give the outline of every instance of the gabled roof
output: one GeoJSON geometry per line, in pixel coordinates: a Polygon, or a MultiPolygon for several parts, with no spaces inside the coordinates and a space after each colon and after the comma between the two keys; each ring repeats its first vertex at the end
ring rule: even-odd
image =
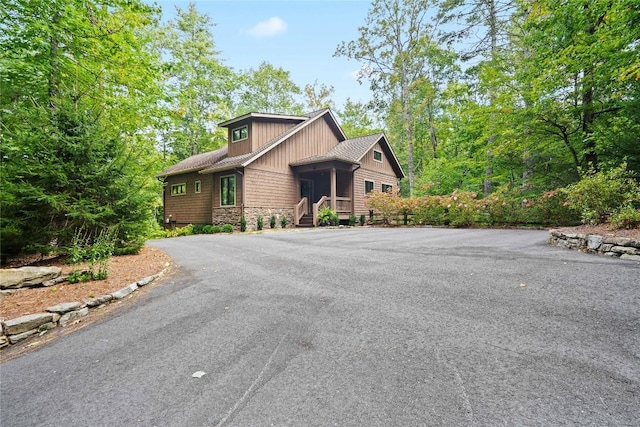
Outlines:
{"type": "MultiPolygon", "coordinates": [[[[241,168],[247,166],[265,154],[278,146],[283,142],[295,134],[321,118],[325,116],[329,116],[340,136],[343,141],[346,137],[337,122],[337,121],[329,109],[323,109],[308,114],[304,116],[295,116],[304,120],[266,143],[251,153],[226,158],[220,161],[215,164],[200,171],[203,174],[212,173],[237,168],[241,168]]],[[[231,121],[225,122],[225,126],[238,120],[232,119],[231,121]]],[[[246,118],[251,117],[256,117],[251,115],[256,113],[249,113],[249,115],[241,116],[246,118]]]]}
{"type": "Polygon", "coordinates": [[[369,135],[350,139],[341,142],[324,155],[312,156],[290,164],[293,166],[297,166],[336,160],[359,165],[363,157],[378,143],[379,143],[396,174],[400,179],[406,176],[396,156],[383,133],[369,135]]]}
{"type": "Polygon", "coordinates": [[[228,152],[228,145],[215,150],[191,156],[172,166],[166,169],[157,175],[157,178],[180,174],[198,171],[204,168],[211,166],[226,157],[228,152]]]}

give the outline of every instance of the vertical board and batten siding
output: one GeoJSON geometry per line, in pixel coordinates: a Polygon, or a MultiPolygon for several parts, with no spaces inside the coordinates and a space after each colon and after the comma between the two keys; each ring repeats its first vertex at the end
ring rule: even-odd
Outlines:
{"type": "Polygon", "coordinates": [[[166,182],[164,199],[165,203],[164,210],[164,216],[166,220],[170,214],[177,225],[196,224],[205,224],[211,222],[211,204],[213,188],[214,187],[211,175],[203,175],[196,172],[191,173],[166,177],[166,182]],[[171,195],[171,186],[177,184],[181,184],[186,183],[186,193],[181,195],[171,195]],[[201,181],[201,193],[195,193],[195,181],[201,181]]]}
{"type": "Polygon", "coordinates": [[[398,190],[398,179],[385,153],[378,143],[361,159],[361,167],[354,172],[354,213],[357,215],[369,213],[365,201],[365,180],[374,182],[374,190],[381,191],[383,184],[393,185],[394,190],[398,190]],[[375,161],[373,158],[373,149],[382,152],[382,162],[375,161]]]}
{"type": "Polygon", "coordinates": [[[247,120],[231,125],[228,130],[227,135],[229,143],[229,157],[247,154],[256,150],[263,145],[295,126],[298,122],[291,121],[283,122],[271,122],[247,120]],[[236,142],[232,142],[232,134],[233,130],[246,125],[248,128],[248,138],[244,140],[236,142]]]}
{"type": "Polygon", "coordinates": [[[296,177],[289,164],[311,156],[324,154],[340,142],[338,138],[325,119],[321,118],[295,134],[245,168],[245,173],[247,182],[246,207],[293,207],[299,200],[299,192],[296,177]]]}

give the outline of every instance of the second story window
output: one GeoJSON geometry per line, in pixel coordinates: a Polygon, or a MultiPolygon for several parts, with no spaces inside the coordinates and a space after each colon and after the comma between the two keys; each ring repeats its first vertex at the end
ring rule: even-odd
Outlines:
{"type": "Polygon", "coordinates": [[[243,140],[248,138],[248,126],[246,125],[232,130],[232,142],[235,142],[243,140]]]}
{"type": "Polygon", "coordinates": [[[373,156],[374,160],[378,162],[382,162],[382,152],[377,150],[374,150],[373,152],[373,156]]]}

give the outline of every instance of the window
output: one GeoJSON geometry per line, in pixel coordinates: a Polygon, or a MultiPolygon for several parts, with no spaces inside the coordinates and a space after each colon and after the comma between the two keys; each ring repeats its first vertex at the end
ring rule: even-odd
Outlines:
{"type": "Polygon", "coordinates": [[[364,183],[364,190],[365,194],[367,194],[374,190],[374,182],[372,181],[365,180],[364,183]]]}
{"type": "Polygon", "coordinates": [[[221,177],[221,191],[220,189],[221,197],[221,206],[231,206],[235,205],[235,176],[227,176],[221,177]]]}
{"type": "Polygon", "coordinates": [[[195,181],[195,193],[201,193],[201,181],[195,181]]]}
{"type": "Polygon", "coordinates": [[[182,195],[186,194],[186,183],[181,183],[179,184],[173,184],[171,187],[171,195],[182,195]]]}
{"type": "Polygon", "coordinates": [[[392,192],[393,188],[393,185],[383,183],[381,186],[381,189],[383,193],[392,192]]]}
{"type": "Polygon", "coordinates": [[[248,126],[246,125],[232,130],[232,142],[235,142],[243,140],[248,138],[248,126]]]}
{"type": "Polygon", "coordinates": [[[382,152],[377,150],[374,150],[373,153],[373,157],[375,161],[382,162],[382,152]]]}

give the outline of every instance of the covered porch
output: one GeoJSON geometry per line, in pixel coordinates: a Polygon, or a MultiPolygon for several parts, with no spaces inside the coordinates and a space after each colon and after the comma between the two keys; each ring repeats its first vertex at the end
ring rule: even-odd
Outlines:
{"type": "Polygon", "coordinates": [[[348,220],[353,213],[353,171],[358,167],[350,163],[342,161],[324,161],[320,162],[309,162],[302,164],[292,165],[297,180],[298,202],[294,211],[295,226],[299,226],[305,223],[314,226],[318,226],[318,212],[322,207],[327,206],[337,213],[339,220],[348,220]]]}

